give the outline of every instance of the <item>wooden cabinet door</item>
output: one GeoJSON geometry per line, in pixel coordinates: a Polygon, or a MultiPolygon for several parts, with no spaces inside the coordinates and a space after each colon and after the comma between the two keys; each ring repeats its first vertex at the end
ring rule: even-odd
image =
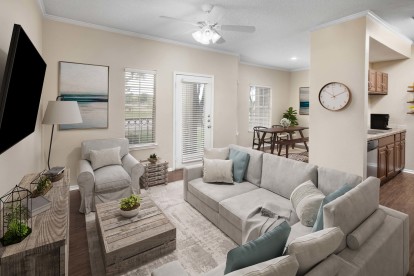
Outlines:
{"type": "Polygon", "coordinates": [[[405,168],[405,140],[403,140],[401,141],[400,152],[401,166],[401,170],[405,168]]]}
{"type": "Polygon", "coordinates": [[[382,181],[386,179],[387,167],[387,149],[385,145],[384,147],[380,147],[378,150],[378,166],[377,177],[382,181]]]}
{"type": "Polygon", "coordinates": [[[376,72],[373,70],[369,70],[368,75],[368,92],[375,92],[376,90],[376,72]]]}
{"type": "Polygon", "coordinates": [[[385,94],[389,93],[388,92],[388,74],[386,73],[382,73],[382,92],[385,94]]]}
{"type": "Polygon", "coordinates": [[[387,154],[387,177],[392,177],[395,173],[396,172],[395,167],[395,145],[394,143],[386,146],[387,154]]]}
{"type": "Polygon", "coordinates": [[[395,164],[395,172],[399,172],[402,168],[401,161],[401,143],[400,141],[396,141],[395,144],[395,152],[394,156],[395,164]]]}
{"type": "Polygon", "coordinates": [[[376,76],[376,79],[375,92],[381,93],[382,91],[382,73],[380,72],[375,72],[376,76]]]}

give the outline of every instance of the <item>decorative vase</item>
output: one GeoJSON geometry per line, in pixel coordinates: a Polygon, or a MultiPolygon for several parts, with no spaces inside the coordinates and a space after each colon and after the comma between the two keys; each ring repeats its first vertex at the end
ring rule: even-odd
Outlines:
{"type": "Polygon", "coordinates": [[[137,208],[130,210],[127,211],[125,210],[120,209],[120,212],[121,216],[125,217],[126,218],[131,218],[136,216],[137,215],[138,215],[140,208],[140,206],[137,207],[137,208]]]}

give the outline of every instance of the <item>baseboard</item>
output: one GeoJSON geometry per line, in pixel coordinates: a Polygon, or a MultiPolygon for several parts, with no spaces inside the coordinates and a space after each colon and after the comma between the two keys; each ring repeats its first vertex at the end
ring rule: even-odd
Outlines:
{"type": "Polygon", "coordinates": [[[79,190],[79,185],[70,185],[70,191],[77,190],[79,190]]]}
{"type": "Polygon", "coordinates": [[[401,172],[412,174],[414,174],[414,170],[406,169],[405,169],[401,172]]]}

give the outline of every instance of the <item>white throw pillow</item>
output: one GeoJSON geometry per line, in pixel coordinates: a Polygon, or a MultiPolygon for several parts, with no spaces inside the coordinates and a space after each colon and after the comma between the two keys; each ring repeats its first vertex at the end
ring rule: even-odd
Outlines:
{"type": "Polygon", "coordinates": [[[331,228],[328,228],[297,238],[291,242],[288,246],[287,253],[290,255],[295,254],[296,257],[299,263],[299,269],[297,275],[303,275],[310,270],[313,266],[317,264],[326,258],[336,250],[340,244],[344,236],[343,233],[339,227],[335,227],[331,228]]]}
{"type": "Polygon", "coordinates": [[[295,188],[291,194],[290,200],[295,211],[302,224],[309,227],[313,226],[316,220],[317,216],[321,203],[325,196],[313,183],[310,179],[295,188]]]}
{"type": "Polygon", "coordinates": [[[233,185],[233,179],[232,168],[233,164],[232,160],[228,160],[210,159],[204,158],[203,177],[203,181],[208,183],[209,182],[215,182],[232,183],[233,185]]]}
{"type": "Polygon", "coordinates": [[[90,155],[91,163],[93,170],[95,170],[102,167],[110,165],[122,165],[121,159],[120,156],[120,147],[116,147],[114,148],[110,148],[99,150],[90,150],[90,155]]]}
{"type": "Polygon", "coordinates": [[[289,255],[287,256],[283,256],[276,258],[257,264],[238,270],[232,272],[226,275],[228,276],[273,276],[277,275],[290,276],[295,276],[299,266],[295,256],[293,255],[289,255]]]}
{"type": "Polygon", "coordinates": [[[224,160],[228,159],[229,153],[229,148],[227,147],[223,147],[225,148],[205,148],[204,151],[204,158],[209,159],[219,159],[224,160]]]}

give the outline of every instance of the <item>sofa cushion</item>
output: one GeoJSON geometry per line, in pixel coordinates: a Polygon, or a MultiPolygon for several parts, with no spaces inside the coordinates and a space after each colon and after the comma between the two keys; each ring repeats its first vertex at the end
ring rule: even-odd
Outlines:
{"type": "Polygon", "coordinates": [[[291,232],[288,239],[287,244],[288,245],[294,240],[299,237],[304,236],[313,232],[311,227],[304,226],[300,221],[292,225],[291,226],[291,232]]]}
{"type": "Polygon", "coordinates": [[[311,180],[309,180],[295,188],[290,197],[292,205],[302,224],[306,226],[313,226],[316,219],[319,208],[324,197],[323,193],[315,186],[311,180]]]}
{"type": "Polygon", "coordinates": [[[86,140],[81,143],[81,159],[85,159],[91,162],[90,157],[90,150],[99,150],[108,148],[121,147],[120,152],[121,158],[127,154],[129,153],[129,142],[127,138],[111,138],[107,139],[102,139],[86,140]]]}
{"type": "Polygon", "coordinates": [[[287,210],[291,210],[290,219],[288,220],[289,224],[293,224],[297,222],[298,218],[292,208],[290,201],[287,199],[271,192],[265,189],[255,189],[255,190],[233,197],[227,199],[220,202],[219,211],[220,215],[225,218],[240,230],[242,229],[244,221],[246,221],[249,215],[256,210],[258,210],[258,212],[265,202],[271,202],[278,205],[283,209],[287,210]]]}
{"type": "Polygon", "coordinates": [[[312,231],[315,232],[323,229],[324,228],[323,217],[323,209],[326,204],[341,196],[347,192],[352,189],[352,187],[348,185],[344,185],[333,192],[327,195],[322,201],[319,208],[316,220],[313,226],[312,231]]]}
{"type": "Polygon", "coordinates": [[[224,273],[225,274],[256,264],[278,257],[282,255],[290,232],[290,227],[287,222],[283,222],[275,228],[256,239],[231,250],[227,254],[226,267],[224,273]]]}
{"type": "Polygon", "coordinates": [[[322,167],[318,167],[318,180],[317,187],[326,195],[327,195],[335,191],[339,188],[345,184],[347,184],[353,187],[362,182],[362,177],[360,176],[348,173],[333,169],[322,167]]]}
{"type": "Polygon", "coordinates": [[[284,256],[279,257],[257,264],[238,270],[232,272],[226,275],[228,276],[273,276],[277,275],[290,276],[295,276],[299,266],[298,262],[293,254],[292,255],[284,256]]]}
{"type": "Polygon", "coordinates": [[[95,192],[100,193],[109,191],[114,190],[118,190],[123,189],[130,186],[131,181],[130,177],[123,167],[119,165],[113,165],[109,166],[105,166],[94,171],[95,177],[95,192]]]}
{"type": "Polygon", "coordinates": [[[95,170],[102,167],[112,165],[122,165],[121,159],[120,156],[120,147],[115,147],[113,148],[109,148],[98,150],[90,150],[90,157],[92,169],[95,170]]]}
{"type": "Polygon", "coordinates": [[[354,250],[359,249],[368,238],[382,225],[385,219],[386,215],[384,211],[380,209],[378,209],[363,222],[352,232],[347,236],[347,243],[348,247],[354,250]]]}
{"type": "Polygon", "coordinates": [[[305,163],[266,153],[263,156],[263,163],[262,178],[260,187],[264,188],[288,199],[289,199],[292,192],[297,186],[310,179],[313,183],[317,183],[317,166],[305,163]]]}
{"type": "Polygon", "coordinates": [[[230,184],[220,184],[206,183],[200,178],[193,180],[188,183],[188,190],[195,196],[202,201],[211,208],[217,212],[219,212],[219,202],[226,199],[257,189],[258,187],[248,182],[243,182],[236,185],[230,184]]]}
{"type": "Polygon", "coordinates": [[[230,149],[234,149],[242,151],[248,153],[250,157],[249,164],[248,164],[246,172],[244,176],[244,179],[253,184],[257,186],[260,186],[262,175],[262,174],[263,152],[248,148],[232,144],[228,146],[230,149]]]}
{"type": "MultiPolygon", "coordinates": [[[[345,235],[347,235],[351,232],[378,208],[379,204],[379,193],[380,181],[378,178],[370,177],[342,196],[325,205],[323,212],[324,228],[339,226],[345,235]]],[[[339,251],[343,250],[346,246],[345,236],[339,249],[339,251]]]]}
{"type": "Polygon", "coordinates": [[[225,148],[205,148],[204,151],[204,158],[211,159],[217,159],[224,160],[228,159],[229,153],[229,148],[227,147],[223,147],[225,148]]]}
{"type": "Polygon", "coordinates": [[[233,161],[233,177],[235,182],[239,183],[243,181],[246,171],[247,167],[249,163],[250,156],[248,153],[238,150],[231,148],[233,149],[230,149],[229,159],[233,161]]]}
{"type": "Polygon", "coordinates": [[[332,254],[316,266],[310,271],[305,276],[318,276],[325,275],[346,276],[354,276],[358,275],[358,268],[354,265],[334,254],[332,254]]]}
{"type": "Polygon", "coordinates": [[[295,254],[298,261],[299,265],[298,275],[304,275],[308,271],[315,265],[326,258],[335,251],[340,244],[344,236],[344,235],[340,228],[336,227],[332,227],[334,228],[329,228],[316,232],[297,238],[288,245],[287,254],[295,254]]]}
{"type": "Polygon", "coordinates": [[[233,168],[233,164],[232,160],[209,159],[205,158],[203,160],[204,164],[203,165],[203,181],[206,182],[214,182],[229,183],[233,184],[233,176],[232,172],[233,168]]]}

